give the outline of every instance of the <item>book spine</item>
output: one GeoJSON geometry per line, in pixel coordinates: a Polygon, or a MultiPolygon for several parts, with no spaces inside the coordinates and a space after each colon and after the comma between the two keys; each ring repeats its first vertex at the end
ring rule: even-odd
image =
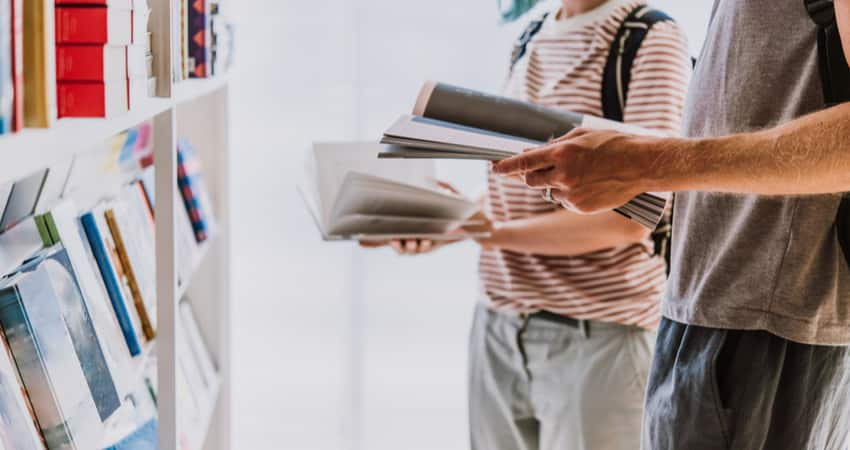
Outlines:
{"type": "Polygon", "coordinates": [[[141,355],[141,347],[135,332],[118,279],[109,257],[93,213],[89,212],[83,215],[80,219],[87,238],[117,318],[123,335],[132,356],[141,355]]]}
{"type": "Polygon", "coordinates": [[[85,117],[102,118],[106,117],[106,88],[105,83],[99,82],[60,82],[58,85],[58,91],[59,117],[85,117]]]}
{"type": "Polygon", "coordinates": [[[107,8],[62,6],[57,6],[55,10],[56,22],[56,44],[106,44],[108,40],[108,29],[107,8]]]}
{"type": "Polygon", "coordinates": [[[49,128],[57,116],[56,105],[56,99],[54,17],[53,0],[25,0],[23,10],[23,27],[24,35],[23,40],[25,73],[24,80],[24,126],[35,128],[49,128]]]}
{"type": "Polygon", "coordinates": [[[207,222],[202,210],[193,176],[194,171],[184,151],[178,149],[178,187],[191,223],[195,238],[198,243],[204,242],[208,236],[207,222]]]}
{"type": "Polygon", "coordinates": [[[105,58],[104,47],[92,45],[57,45],[57,55],[56,59],[57,69],[57,80],[62,81],[105,81],[105,58]]]}
{"type": "Polygon", "coordinates": [[[49,229],[46,219],[46,215],[42,215],[34,218],[34,220],[40,236],[45,247],[51,247],[56,244],[53,240],[51,235],[49,229]]]}
{"type": "Polygon", "coordinates": [[[11,46],[12,54],[11,59],[13,67],[12,69],[13,77],[13,101],[12,124],[11,128],[13,132],[20,131],[23,127],[24,116],[23,60],[23,0],[11,0],[11,12],[12,16],[11,31],[11,46]]]}
{"type": "Polygon", "coordinates": [[[133,297],[133,301],[139,316],[143,332],[147,341],[152,341],[156,335],[141,292],[135,272],[130,260],[128,251],[120,229],[118,225],[114,211],[110,209],[105,212],[106,222],[114,241],[118,255],[120,261],[127,279],[130,290],[133,297]]]}
{"type": "Polygon", "coordinates": [[[189,74],[190,78],[205,78],[209,76],[210,52],[211,47],[210,42],[210,24],[208,3],[207,0],[191,0],[188,10],[188,49],[190,61],[190,70],[189,74]]]}

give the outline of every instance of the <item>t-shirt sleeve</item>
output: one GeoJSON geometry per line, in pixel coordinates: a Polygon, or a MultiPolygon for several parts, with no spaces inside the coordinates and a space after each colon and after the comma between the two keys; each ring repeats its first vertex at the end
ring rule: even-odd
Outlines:
{"type": "Polygon", "coordinates": [[[692,72],[692,65],[688,50],[687,40],[677,24],[670,22],[662,22],[653,26],[637,53],[633,66],[624,115],[624,121],[635,125],[676,135],[681,134],[682,118],[685,97],[692,72]]]}

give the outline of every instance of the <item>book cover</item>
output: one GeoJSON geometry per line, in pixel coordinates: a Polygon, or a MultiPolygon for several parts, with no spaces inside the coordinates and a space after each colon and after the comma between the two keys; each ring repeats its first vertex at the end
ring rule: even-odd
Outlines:
{"type": "Polygon", "coordinates": [[[7,204],[9,200],[12,189],[14,183],[10,182],[0,183],[0,219],[2,219],[7,204]]]}
{"type": "Polygon", "coordinates": [[[3,215],[0,219],[0,231],[8,229],[18,223],[25,218],[33,214],[42,190],[47,173],[47,169],[35,173],[19,181],[14,183],[3,215]]]}
{"type": "Polygon", "coordinates": [[[68,199],[57,205],[41,217],[51,237],[50,243],[45,242],[46,247],[62,243],[70,260],[73,273],[81,289],[85,303],[92,318],[97,337],[103,349],[107,364],[115,382],[117,390],[122,398],[131,391],[130,380],[133,364],[131,355],[102,279],[98,272],[96,261],[88,245],[87,240],[79,220],[76,205],[68,199]]]}
{"type": "Polygon", "coordinates": [[[187,21],[188,25],[188,36],[189,74],[190,78],[205,78],[209,76],[209,65],[211,62],[210,50],[211,52],[211,37],[209,9],[209,0],[189,0],[187,21]]]}
{"type": "Polygon", "coordinates": [[[0,329],[0,448],[12,450],[45,450],[45,445],[38,429],[29,399],[21,381],[3,332],[0,329]]]}
{"type": "Polygon", "coordinates": [[[44,213],[57,203],[61,198],[68,180],[73,160],[72,157],[51,165],[47,170],[42,190],[34,210],[36,214],[44,213]]]}
{"type": "MultiPolygon", "coordinates": [[[[146,339],[150,341],[155,338],[155,334],[152,317],[147,308],[148,302],[145,301],[145,296],[150,295],[150,291],[146,287],[146,292],[143,293],[140,281],[141,277],[137,277],[137,272],[136,268],[131,260],[130,251],[126,242],[125,235],[119,223],[116,212],[117,204],[116,207],[105,209],[105,216],[106,222],[115,244],[116,251],[132,297],[134,305],[139,316],[142,329],[146,339]]],[[[140,263],[140,259],[136,256],[135,261],[140,263]]],[[[140,265],[137,269],[143,269],[140,265]]],[[[128,238],[132,235],[127,234],[128,238]]]]}
{"type": "Polygon", "coordinates": [[[96,118],[105,118],[112,117],[127,113],[129,109],[129,101],[128,80],[124,78],[98,82],[73,82],[63,81],[58,84],[59,117],[96,118]]]}
{"type": "Polygon", "coordinates": [[[99,270],[115,314],[131,356],[141,355],[141,344],[132,319],[117,272],[113,265],[110,253],[93,212],[87,212],[81,216],[80,220],[99,270]]]}
{"type": "Polygon", "coordinates": [[[74,269],[67,252],[60,244],[53,247],[44,254],[44,258],[25,265],[23,270],[31,270],[52,260],[62,266],[51,272],[51,277],[60,277],[62,281],[53,280],[57,290],[59,306],[85,377],[101,421],[105,421],[121,406],[122,400],[107,362],[105,352],[97,335],[93,320],[74,274],[74,269]]]}
{"type": "Polygon", "coordinates": [[[28,394],[40,428],[48,447],[52,450],[84,450],[97,448],[103,432],[103,425],[89,387],[80,361],[62,311],[61,297],[74,291],[73,282],[64,268],[56,261],[46,260],[30,270],[18,273],[7,280],[0,290],[0,324],[6,336],[23,384],[28,394]]]}
{"type": "Polygon", "coordinates": [[[201,171],[200,162],[195,150],[187,139],[181,139],[178,144],[177,164],[178,176],[178,186],[198,244],[206,241],[213,227],[211,204],[201,171]]]}
{"type": "Polygon", "coordinates": [[[127,48],[122,46],[98,45],[73,45],[59,44],[56,49],[57,53],[56,61],[58,81],[91,81],[102,82],[127,78],[128,74],[128,53],[127,48]]]}
{"type": "Polygon", "coordinates": [[[12,15],[11,32],[11,39],[13,84],[14,93],[13,98],[12,131],[15,132],[22,130],[24,123],[24,107],[23,94],[24,96],[23,63],[24,54],[23,49],[23,0],[11,0],[11,11],[12,15]]]}
{"type": "Polygon", "coordinates": [[[25,0],[23,4],[23,60],[24,74],[23,78],[24,94],[24,126],[34,128],[49,128],[57,116],[56,89],[54,5],[53,0],[25,0]]]}
{"type": "Polygon", "coordinates": [[[56,5],[56,44],[94,44],[120,46],[130,45],[132,41],[132,9],[123,9],[115,6],[103,7],[56,5]]]}
{"type": "Polygon", "coordinates": [[[123,188],[116,205],[121,209],[122,213],[117,216],[117,222],[124,235],[131,237],[125,240],[131,264],[136,268],[136,274],[142,295],[153,329],[156,330],[156,265],[155,224],[147,209],[139,181],[136,181],[123,188]]]}
{"type": "Polygon", "coordinates": [[[177,0],[180,5],[180,33],[177,35],[180,37],[181,47],[181,61],[182,67],[181,76],[181,80],[185,80],[189,78],[189,73],[191,72],[189,54],[188,12],[190,0],[177,0]]]}
{"type": "Polygon", "coordinates": [[[179,306],[181,322],[191,355],[194,359],[197,366],[206,392],[211,396],[218,383],[218,374],[215,363],[202,335],[200,328],[193,311],[191,304],[187,299],[182,299],[179,306]]]}
{"type": "Polygon", "coordinates": [[[14,102],[14,68],[12,52],[12,47],[13,43],[12,38],[12,6],[10,0],[0,0],[0,42],[0,134],[12,133],[14,102]]]}

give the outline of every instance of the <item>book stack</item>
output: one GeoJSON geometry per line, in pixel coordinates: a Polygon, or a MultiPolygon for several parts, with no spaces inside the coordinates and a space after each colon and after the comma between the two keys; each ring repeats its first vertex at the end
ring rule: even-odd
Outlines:
{"type": "Polygon", "coordinates": [[[126,113],[132,105],[148,96],[147,48],[147,20],[149,12],[145,1],[121,0],[56,0],[56,64],[57,72],[59,117],[110,117],[126,113]]]}
{"type": "MultiPolygon", "coordinates": [[[[103,169],[104,157],[71,161],[64,170],[48,168],[24,180],[0,187],[0,198],[7,197],[6,204],[0,205],[0,213],[12,223],[0,236],[0,286],[0,416],[0,449],[130,449],[156,441],[155,390],[155,366],[147,369],[143,380],[139,369],[151,363],[149,350],[156,339],[156,277],[153,168],[149,166],[149,131],[144,125],[119,136],[103,149],[121,175],[114,177],[93,176],[89,165],[103,169]],[[97,183],[112,180],[119,186],[106,197],[88,197],[81,180],[97,183]],[[61,182],[50,183],[52,171],[61,182]],[[52,191],[50,202],[40,198],[52,191]]],[[[200,448],[196,437],[206,424],[218,387],[218,372],[187,300],[180,304],[177,340],[180,371],[179,391],[184,448],[200,448]]],[[[194,220],[188,208],[178,215],[180,282],[186,281],[199,250],[198,223],[211,224],[215,217],[202,199],[207,197],[194,151],[187,140],[181,140],[187,190],[192,192],[194,220]]],[[[211,236],[207,225],[205,239],[211,236]]]]}

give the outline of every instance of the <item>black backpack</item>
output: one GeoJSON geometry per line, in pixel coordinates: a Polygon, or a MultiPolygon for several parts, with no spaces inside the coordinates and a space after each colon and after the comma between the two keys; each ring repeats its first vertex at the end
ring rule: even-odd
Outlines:
{"type": "MultiPolygon", "coordinates": [[[[844,54],[836,20],[833,0],[803,0],[806,8],[819,30],[818,42],[819,66],[823,89],[823,93],[826,107],[830,107],[850,100],[850,68],[844,54]]],[[[835,223],[838,237],[846,261],[850,266],[850,194],[845,193],[840,204],[835,223]]]]}
{"type": "MultiPolygon", "coordinates": [[[[640,5],[633,10],[622,23],[614,39],[604,69],[601,95],[603,118],[622,122],[626,105],[634,60],[643,42],[651,28],[657,23],[673,21],[667,14],[644,5],[640,5]]],[[[669,275],[670,265],[670,241],[672,229],[672,207],[667,212],[652,235],[655,255],[664,257],[669,275]]],[[[524,55],[531,40],[541,29],[548,14],[544,14],[540,19],[532,20],[515,44],[511,58],[511,70],[524,55]]]]}

